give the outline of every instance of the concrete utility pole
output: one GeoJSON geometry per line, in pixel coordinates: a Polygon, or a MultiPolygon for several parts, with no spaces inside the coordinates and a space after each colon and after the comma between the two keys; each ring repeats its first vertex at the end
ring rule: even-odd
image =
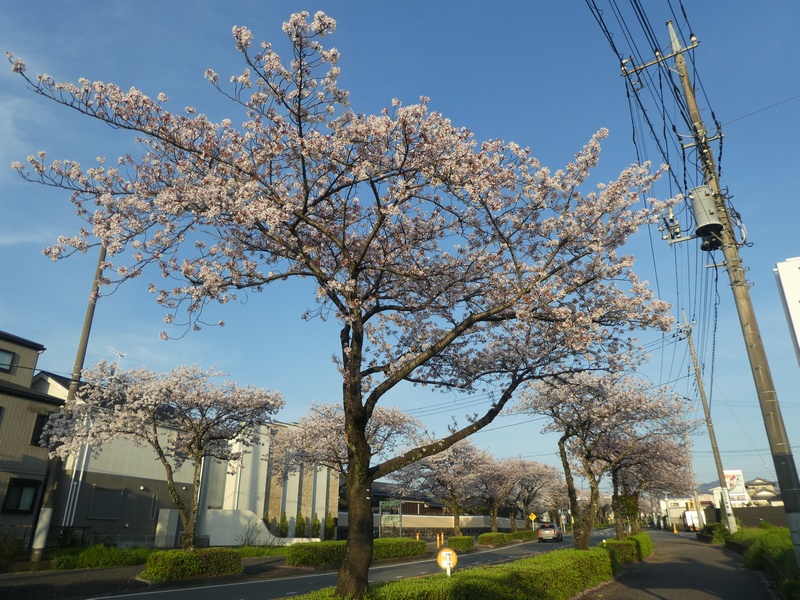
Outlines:
{"type": "MultiPolygon", "coordinates": [[[[37,562],[41,560],[45,549],[54,509],[57,485],[62,464],[62,460],[57,456],[49,459],[45,478],[43,496],[36,522],[34,535],[31,550],[31,561],[37,562]]],[[[68,401],[73,400],[77,392],[83,368],[99,289],[100,277],[102,273],[106,255],[105,246],[101,245],[98,259],[85,316],[67,396],[68,401]]]]}
{"type": "MultiPolygon", "coordinates": [[[[721,488],[721,507],[724,512],[728,529],[732,533],[737,532],[737,527],[731,505],[726,481],[713,426],[700,370],[691,333],[691,328],[687,322],[684,313],[684,331],[686,334],[695,373],[698,389],[702,404],[718,477],[721,488]]],[[[696,488],[695,490],[695,501],[698,502],[696,488]]]]}
{"type": "Polygon", "coordinates": [[[709,142],[708,133],[702,120],[683,54],[686,49],[682,48],[671,21],[667,22],[676,69],[680,80],[693,128],[692,134],[703,169],[705,183],[708,187],[713,198],[714,209],[722,226],[703,235],[707,249],[721,249],[723,254],[740,322],[779,485],[784,502],[785,511],[797,562],[800,566],[800,482],[786,431],[762,340],[757,323],[736,241],[709,142]]]}

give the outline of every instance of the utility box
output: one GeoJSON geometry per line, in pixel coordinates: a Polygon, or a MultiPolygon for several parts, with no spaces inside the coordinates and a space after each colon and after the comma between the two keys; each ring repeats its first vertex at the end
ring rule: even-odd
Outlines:
{"type": "Polygon", "coordinates": [[[689,198],[694,218],[696,225],[695,234],[704,240],[702,250],[714,250],[721,247],[720,235],[722,231],[723,227],[717,212],[713,194],[709,186],[704,186],[695,187],[690,191],[689,198]]]}

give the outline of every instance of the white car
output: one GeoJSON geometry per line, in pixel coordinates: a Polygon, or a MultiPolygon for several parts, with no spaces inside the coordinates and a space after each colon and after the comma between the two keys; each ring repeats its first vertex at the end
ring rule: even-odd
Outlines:
{"type": "Polygon", "coordinates": [[[539,525],[538,532],[538,541],[543,542],[549,540],[559,542],[563,540],[563,535],[559,527],[554,523],[548,522],[544,522],[539,525]]]}

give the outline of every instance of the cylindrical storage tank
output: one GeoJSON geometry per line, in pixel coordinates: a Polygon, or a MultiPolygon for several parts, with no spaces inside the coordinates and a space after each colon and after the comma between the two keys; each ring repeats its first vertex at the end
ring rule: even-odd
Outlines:
{"type": "Polygon", "coordinates": [[[698,186],[690,191],[689,198],[696,225],[695,235],[705,238],[714,235],[719,235],[723,228],[723,226],[718,217],[713,195],[711,189],[707,186],[698,186]]]}

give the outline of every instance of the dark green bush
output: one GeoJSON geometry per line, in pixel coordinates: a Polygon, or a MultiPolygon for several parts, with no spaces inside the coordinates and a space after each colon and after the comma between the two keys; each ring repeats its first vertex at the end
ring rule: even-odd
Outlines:
{"type": "Polygon", "coordinates": [[[204,548],[204,549],[159,551],[151,554],[147,561],[147,568],[138,576],[142,579],[153,582],[169,581],[194,577],[210,577],[214,576],[241,573],[243,569],[240,554],[234,548],[204,548]]]}
{"type": "Polygon", "coordinates": [[[278,537],[288,537],[289,525],[288,518],[285,512],[283,512],[279,524],[278,533],[278,537]]]}
{"type": "Polygon", "coordinates": [[[497,546],[510,543],[514,541],[513,537],[508,533],[494,532],[490,532],[479,535],[478,540],[479,545],[497,546]]]}
{"type": "Polygon", "coordinates": [[[147,548],[119,548],[106,546],[99,544],[84,548],[75,548],[54,550],[51,555],[54,569],[60,570],[88,568],[103,568],[145,564],[154,550],[147,548]]]}
{"type": "Polygon", "coordinates": [[[765,569],[765,561],[768,557],[787,577],[782,586],[783,595],[787,598],[800,598],[800,570],[797,566],[790,533],[788,529],[769,525],[765,527],[763,523],[759,528],[740,528],[730,539],[747,547],[742,562],[748,568],[759,570],[765,569]]]}
{"type": "Polygon", "coordinates": [[[642,532],[641,533],[630,536],[627,539],[634,542],[637,547],[637,560],[643,560],[652,554],[655,547],[649,534],[642,532]]]}
{"type": "Polygon", "coordinates": [[[744,566],[751,569],[764,570],[764,557],[768,556],[777,564],[782,566],[785,561],[784,553],[790,552],[793,558],[793,548],[789,530],[784,528],[777,528],[773,529],[753,529],[760,534],[745,541],[737,540],[747,545],[747,549],[743,557],[744,566]]]}
{"type": "Polygon", "coordinates": [[[343,541],[327,541],[291,544],[286,549],[286,564],[290,566],[308,566],[317,567],[340,564],[344,555],[345,543],[347,542],[343,541]]]}
{"type": "Polygon", "coordinates": [[[311,524],[311,531],[310,535],[314,538],[320,538],[321,524],[320,519],[316,513],[314,513],[313,518],[311,524]]]}
{"type": "Polygon", "coordinates": [[[633,540],[623,540],[607,539],[600,546],[609,553],[611,561],[612,569],[615,574],[619,573],[624,564],[637,562],[639,553],[637,545],[633,540]]]}
{"type": "MultiPolygon", "coordinates": [[[[286,547],[286,564],[292,566],[303,566],[320,567],[340,564],[343,559],[346,541],[340,540],[292,544],[286,547]]],[[[427,552],[427,546],[424,541],[407,538],[381,538],[373,541],[373,559],[377,560],[418,556],[424,556],[427,552]]]]}
{"type": "Polygon", "coordinates": [[[325,540],[333,540],[335,536],[336,530],[336,522],[332,514],[328,514],[325,519],[324,532],[324,536],[325,540]]]}
{"type": "MultiPolygon", "coordinates": [[[[490,567],[479,567],[460,571],[456,569],[449,578],[443,574],[430,577],[392,582],[373,587],[368,593],[364,600],[470,600],[488,598],[499,600],[539,599],[546,600],[569,600],[584,591],[612,579],[611,567],[609,554],[601,549],[595,548],[587,551],[561,550],[507,564],[490,567]]],[[[305,600],[330,600],[335,598],[333,587],[299,597],[305,600]]]]}
{"type": "Polygon", "coordinates": [[[7,534],[0,534],[0,563],[6,563],[21,560],[24,558],[24,545],[23,540],[19,539],[7,534]]]}
{"type": "Polygon", "coordinates": [[[298,512],[296,516],[295,531],[294,537],[299,537],[303,538],[308,537],[308,522],[303,516],[301,512],[298,512]]]}
{"type": "Polygon", "coordinates": [[[373,549],[373,558],[377,560],[420,556],[424,556],[427,552],[427,545],[425,541],[408,538],[383,538],[374,540],[373,549]]]}
{"type": "Polygon", "coordinates": [[[519,530],[510,534],[514,540],[534,540],[538,539],[538,534],[536,530],[519,530]]]}
{"type": "Polygon", "coordinates": [[[475,541],[474,536],[451,536],[447,538],[447,547],[457,551],[466,551],[474,549],[475,541]]]}
{"type": "Polygon", "coordinates": [[[712,539],[711,543],[716,544],[724,544],[726,540],[730,538],[730,533],[727,527],[722,523],[710,523],[701,528],[699,534],[710,536],[712,539]]]}

